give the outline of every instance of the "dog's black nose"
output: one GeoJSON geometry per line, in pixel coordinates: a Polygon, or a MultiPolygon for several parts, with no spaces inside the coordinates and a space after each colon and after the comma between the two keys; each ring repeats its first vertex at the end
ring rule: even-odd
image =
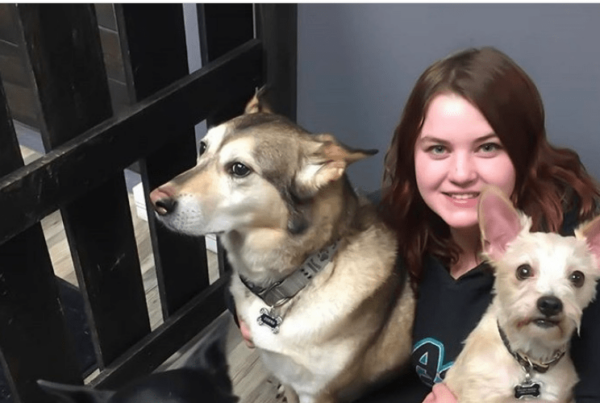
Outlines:
{"type": "Polygon", "coordinates": [[[563,308],[563,304],[562,304],[561,300],[556,297],[552,296],[545,296],[538,299],[537,304],[539,311],[543,314],[548,317],[555,315],[561,312],[563,308]]]}
{"type": "Polygon", "coordinates": [[[176,199],[170,198],[165,198],[157,200],[154,203],[154,208],[156,212],[160,215],[166,215],[171,213],[175,210],[177,203],[176,199]]]}
{"type": "Polygon", "coordinates": [[[152,191],[149,196],[153,208],[158,214],[163,216],[173,212],[175,210],[177,203],[174,193],[175,193],[171,187],[165,185],[158,188],[152,191]]]}

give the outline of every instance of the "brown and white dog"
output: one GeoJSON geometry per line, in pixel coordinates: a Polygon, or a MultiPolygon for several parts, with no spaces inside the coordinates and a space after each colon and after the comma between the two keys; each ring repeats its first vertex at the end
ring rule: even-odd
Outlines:
{"type": "Polygon", "coordinates": [[[554,233],[530,232],[531,219],[514,208],[509,200],[497,188],[489,188],[481,194],[479,204],[479,220],[483,244],[483,254],[495,270],[494,299],[478,325],[467,338],[463,350],[447,374],[444,381],[461,403],[498,402],[516,402],[523,398],[533,398],[537,401],[566,403],[574,401],[572,390],[578,378],[569,353],[571,335],[579,328],[583,309],[592,301],[596,293],[596,282],[600,276],[600,217],[578,227],[574,236],[561,236],[554,233]]]}
{"type": "Polygon", "coordinates": [[[193,236],[215,233],[219,236],[234,271],[230,287],[239,317],[249,325],[253,340],[266,366],[286,387],[289,402],[298,399],[301,403],[347,401],[361,394],[371,385],[406,368],[410,356],[414,298],[405,274],[395,269],[396,245],[394,234],[379,219],[374,206],[356,195],[345,174],[347,165],[373,154],[374,152],[348,149],[329,134],[313,135],[285,118],[269,112],[258,95],[246,106],[246,113],[211,129],[200,143],[198,165],[151,192],[150,198],[160,221],[172,230],[193,236]]]}

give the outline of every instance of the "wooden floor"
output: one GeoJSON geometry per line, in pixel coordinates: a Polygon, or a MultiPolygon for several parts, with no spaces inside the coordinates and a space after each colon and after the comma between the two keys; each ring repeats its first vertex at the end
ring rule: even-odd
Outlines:
{"type": "MultiPolygon", "coordinates": [[[[240,397],[240,403],[269,403],[282,402],[277,396],[277,383],[264,369],[255,350],[249,349],[243,342],[239,331],[228,312],[224,312],[214,325],[228,326],[226,350],[230,376],[235,394],[240,397]]],[[[146,297],[152,329],[156,328],[163,322],[148,226],[147,222],[137,217],[133,195],[129,194],[134,229],[136,237],[146,297]]],[[[42,225],[56,275],[77,286],[77,281],[72,262],[60,212],[56,211],[42,220],[42,225]]],[[[185,346],[158,369],[161,370],[179,367],[202,340],[202,335],[199,336],[185,346]]],[[[211,282],[218,278],[218,265],[215,253],[208,252],[209,276],[211,282]]],[[[26,164],[39,158],[40,154],[21,146],[21,151],[26,164]]]]}

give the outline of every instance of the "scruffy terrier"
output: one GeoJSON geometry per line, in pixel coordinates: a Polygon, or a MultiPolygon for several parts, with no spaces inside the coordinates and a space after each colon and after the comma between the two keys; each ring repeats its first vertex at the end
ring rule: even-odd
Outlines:
{"type": "Polygon", "coordinates": [[[512,204],[498,189],[488,188],[480,196],[478,210],[483,246],[483,256],[495,270],[494,300],[477,326],[466,339],[464,348],[445,378],[445,382],[461,403],[498,402],[514,402],[524,398],[532,398],[550,402],[574,402],[572,389],[579,379],[569,354],[570,339],[574,331],[579,329],[583,309],[592,301],[596,293],[596,282],[600,276],[600,217],[578,227],[574,236],[564,237],[554,233],[530,232],[531,219],[513,208],[512,204]]]}

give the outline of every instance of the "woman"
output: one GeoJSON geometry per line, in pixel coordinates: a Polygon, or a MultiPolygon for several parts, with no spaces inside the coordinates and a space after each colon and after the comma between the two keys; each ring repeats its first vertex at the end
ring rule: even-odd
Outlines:
{"type": "MultiPolygon", "coordinates": [[[[502,52],[490,47],[459,52],[434,63],[419,78],[409,98],[385,159],[384,184],[381,208],[387,220],[398,232],[399,253],[418,291],[418,301],[412,359],[413,379],[400,379],[361,402],[420,402],[436,386],[426,401],[456,401],[448,389],[439,384],[462,348],[462,344],[491,301],[493,274],[479,258],[480,244],[477,216],[477,197],[484,185],[497,185],[522,210],[533,218],[533,230],[557,231],[568,235],[579,222],[589,219],[595,214],[600,193],[594,180],[587,174],[574,151],[552,147],[546,139],[542,101],[537,89],[527,74],[502,52]]],[[[573,340],[572,351],[574,363],[581,379],[575,390],[577,403],[600,401],[600,383],[597,379],[600,369],[600,302],[595,302],[585,311],[580,336],[573,340]]]]}

